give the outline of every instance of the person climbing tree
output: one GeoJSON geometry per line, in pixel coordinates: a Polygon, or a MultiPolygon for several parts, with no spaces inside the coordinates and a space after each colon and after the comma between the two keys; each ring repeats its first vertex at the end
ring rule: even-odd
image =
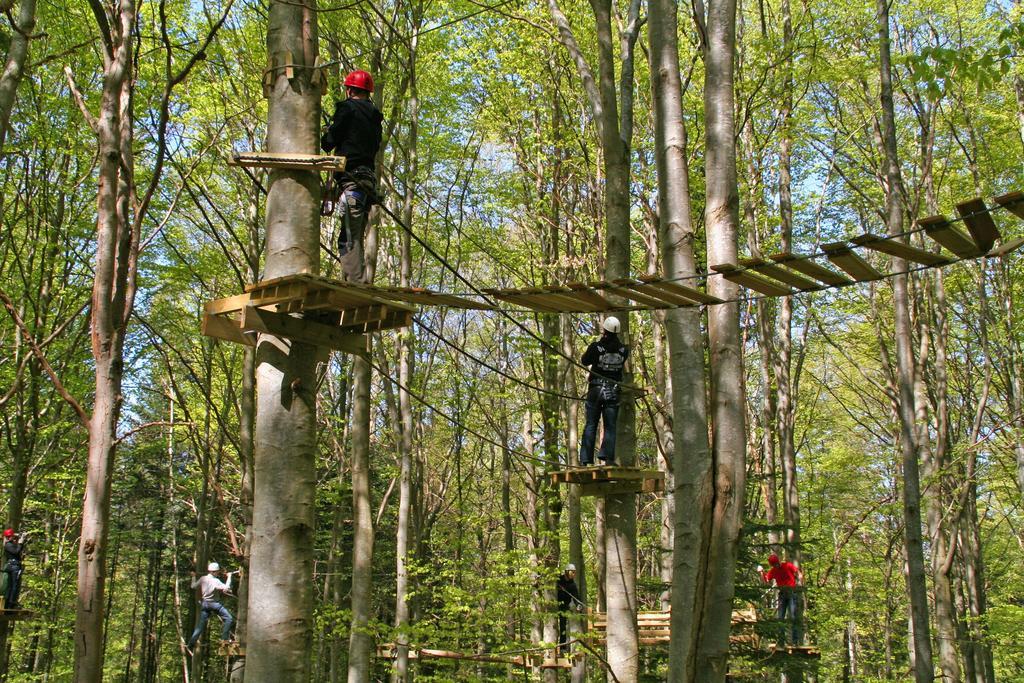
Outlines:
{"type": "Polygon", "coordinates": [[[767,559],[771,568],[766,573],[762,566],[758,565],[757,569],[766,583],[774,583],[778,590],[777,618],[780,623],[781,641],[785,641],[786,631],[784,624],[786,620],[790,621],[790,635],[792,645],[799,645],[802,635],[799,622],[797,588],[802,582],[802,572],[796,564],[789,562],[780,562],[778,555],[773,554],[767,559]]]}
{"type": "Polygon", "coordinates": [[[575,582],[576,570],[575,565],[570,563],[566,567],[564,573],[557,579],[557,599],[559,608],[558,623],[559,648],[562,655],[567,655],[570,649],[568,635],[568,622],[571,614],[582,611],[584,606],[580,599],[578,587],[575,582]]]}
{"type": "Polygon", "coordinates": [[[23,572],[24,557],[27,535],[23,533],[15,539],[15,532],[11,527],[4,530],[4,549],[5,561],[4,570],[7,575],[7,584],[4,596],[4,609],[11,610],[21,609],[20,600],[21,577],[23,572]]]}
{"type": "Polygon", "coordinates": [[[336,205],[339,201],[343,208],[342,223],[338,243],[339,256],[345,277],[350,281],[361,281],[363,272],[363,237],[368,211],[376,201],[376,189],[375,158],[381,145],[383,116],[369,97],[375,87],[372,76],[366,71],[357,70],[349,73],[344,80],[347,99],[337,102],[332,122],[322,137],[321,145],[324,151],[346,157],[346,171],[334,175],[332,188],[330,182],[324,197],[321,213],[326,216],[333,214],[336,205]]]}
{"type": "Polygon", "coordinates": [[[585,405],[586,423],[580,448],[579,461],[581,465],[592,465],[593,461],[598,421],[603,421],[603,436],[599,458],[607,465],[613,465],[615,461],[616,422],[618,415],[620,388],[624,365],[629,355],[629,348],[620,341],[618,335],[621,325],[617,317],[609,316],[603,323],[603,337],[589,345],[581,360],[581,364],[590,367],[587,396],[585,405]]]}
{"type": "Polygon", "coordinates": [[[201,600],[201,608],[198,623],[188,642],[188,647],[190,651],[194,648],[205,629],[208,620],[211,613],[216,613],[222,620],[221,642],[231,641],[231,630],[234,620],[231,614],[220,601],[220,594],[231,595],[231,576],[237,572],[227,572],[227,583],[220,580],[216,575],[222,570],[217,562],[209,562],[208,567],[208,573],[198,579],[194,578],[191,583],[191,588],[199,588],[201,600]]]}

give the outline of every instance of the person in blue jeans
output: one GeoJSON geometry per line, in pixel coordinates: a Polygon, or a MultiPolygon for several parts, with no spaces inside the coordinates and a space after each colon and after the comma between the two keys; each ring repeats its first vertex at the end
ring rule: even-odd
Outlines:
{"type": "Polygon", "coordinates": [[[615,464],[616,425],[619,405],[620,389],[624,365],[628,358],[630,349],[621,342],[618,336],[622,324],[616,317],[610,316],[602,324],[603,332],[602,337],[589,345],[581,360],[581,364],[590,368],[585,409],[586,421],[580,446],[579,463],[584,466],[593,464],[598,422],[603,422],[603,437],[599,457],[607,466],[615,464]]]}
{"type": "Polygon", "coordinates": [[[760,565],[756,568],[766,583],[776,585],[778,592],[777,619],[780,625],[780,641],[785,642],[786,635],[790,636],[790,643],[794,645],[802,645],[801,616],[799,610],[800,606],[798,592],[798,586],[803,582],[802,572],[797,564],[789,561],[781,561],[777,554],[772,553],[768,559],[770,568],[766,573],[760,565]]]}
{"type": "Polygon", "coordinates": [[[227,572],[227,583],[221,581],[217,576],[221,569],[217,562],[211,562],[208,566],[208,574],[192,581],[190,586],[194,589],[198,587],[201,599],[201,608],[198,623],[188,642],[188,648],[191,650],[202,636],[211,613],[216,614],[222,619],[221,641],[231,641],[231,629],[235,619],[220,601],[222,595],[231,595],[231,577],[235,572],[227,572]]]}

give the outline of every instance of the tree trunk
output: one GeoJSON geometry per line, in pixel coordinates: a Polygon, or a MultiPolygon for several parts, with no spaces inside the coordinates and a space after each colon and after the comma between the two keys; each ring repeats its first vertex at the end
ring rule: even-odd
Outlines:
{"type": "MultiPolygon", "coordinates": [[[[391,679],[397,683],[408,680],[408,636],[407,631],[409,620],[408,591],[408,563],[410,547],[411,512],[414,425],[411,396],[403,387],[411,386],[413,379],[413,364],[415,353],[414,329],[410,328],[401,335],[399,366],[399,410],[401,418],[399,449],[400,463],[398,521],[396,536],[396,606],[395,610],[396,646],[395,671],[391,679]]],[[[417,155],[419,104],[416,77],[416,51],[418,39],[415,34],[411,39],[407,74],[409,99],[408,108],[409,134],[404,146],[407,154],[403,221],[408,229],[401,234],[400,285],[410,288],[412,271],[411,232],[413,221],[414,185],[418,167],[417,155]]]]}
{"type": "MultiPolygon", "coordinates": [[[[704,613],[696,664],[698,675],[703,680],[721,681],[725,678],[728,659],[730,626],[738,545],[742,527],[745,478],[745,403],[738,303],[728,303],[709,307],[708,324],[711,375],[712,459],[714,486],[709,550],[702,560],[707,563],[707,576],[703,587],[704,613]]],[[[712,0],[708,6],[706,26],[704,107],[706,124],[706,165],[707,191],[706,224],[708,264],[737,263],[739,223],[735,139],[733,70],[735,61],[736,0],[712,0]]],[[[725,301],[737,299],[739,286],[721,277],[711,277],[708,282],[709,293],[725,301]]]]}
{"type": "MultiPolygon", "coordinates": [[[[256,381],[257,405],[254,441],[254,477],[246,664],[245,681],[308,681],[311,669],[310,653],[313,624],[313,573],[316,467],[316,347],[261,334],[256,351],[256,381]]],[[[315,174],[274,169],[270,174],[266,210],[266,279],[302,272],[319,272],[319,180],[315,174]]],[[[267,148],[271,152],[316,153],[319,148],[320,87],[310,80],[314,70],[300,67],[290,79],[284,70],[274,70],[269,98],[267,148]]],[[[280,64],[287,58],[297,65],[312,66],[318,50],[315,0],[308,5],[276,0],[270,1],[267,45],[270,58],[280,64]]]]}
{"type": "MultiPolygon", "coordinates": [[[[905,541],[908,571],[907,581],[910,598],[914,656],[914,673],[917,683],[933,681],[933,670],[928,615],[928,604],[923,555],[920,480],[918,460],[918,441],[915,423],[914,379],[915,367],[909,306],[908,279],[906,273],[893,277],[894,322],[897,357],[898,407],[902,456],[905,541]]],[[[883,149],[885,161],[886,226],[889,235],[900,235],[903,231],[902,180],[898,157],[892,87],[888,5],[886,0],[877,0],[876,7],[880,53],[880,89],[883,149]]],[[[907,268],[906,260],[895,256],[891,260],[891,270],[902,274],[907,268]]]]}
{"type": "Polygon", "coordinates": [[[36,0],[22,0],[15,29],[11,34],[10,42],[3,71],[0,75],[0,153],[2,153],[10,120],[10,116],[16,99],[17,89],[22,78],[29,51],[29,45],[35,25],[36,0]]]}
{"type": "Polygon", "coordinates": [[[136,7],[132,0],[124,0],[110,16],[114,23],[108,23],[99,6],[93,8],[98,22],[109,27],[111,43],[104,46],[104,74],[97,129],[100,162],[97,207],[96,264],[92,300],[92,349],[95,366],[95,389],[93,413],[89,421],[89,450],[78,559],[78,593],[75,628],[75,681],[87,682],[102,681],[104,652],[105,575],[113,459],[116,447],[116,430],[122,404],[123,348],[127,324],[133,307],[135,287],[135,264],[138,252],[137,223],[128,215],[132,180],[124,175],[132,170],[132,38],[136,22],[136,7]]]}
{"type": "MultiPolygon", "coordinates": [[[[707,551],[711,496],[711,466],[707,426],[703,339],[700,309],[695,308],[670,308],[664,319],[669,351],[673,437],[672,463],[675,501],[672,559],[671,638],[669,649],[669,680],[685,682],[696,679],[695,659],[703,607],[702,586],[706,567],[702,560],[707,551]]],[[[655,129],[655,157],[658,171],[659,227],[662,266],[666,278],[687,278],[698,274],[692,246],[695,238],[691,217],[687,155],[687,138],[682,109],[683,92],[678,61],[678,5],[672,0],[651,0],[650,15],[651,66],[655,129]]]]}

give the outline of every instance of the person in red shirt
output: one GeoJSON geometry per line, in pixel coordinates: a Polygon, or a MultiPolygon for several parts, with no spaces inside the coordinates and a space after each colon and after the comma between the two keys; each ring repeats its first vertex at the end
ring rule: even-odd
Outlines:
{"type": "Polygon", "coordinates": [[[796,564],[789,562],[780,562],[778,555],[772,554],[768,559],[770,568],[766,573],[762,567],[758,565],[758,570],[765,582],[774,585],[778,588],[778,601],[777,618],[779,622],[790,621],[790,634],[794,645],[800,644],[801,636],[798,612],[797,586],[802,584],[802,572],[796,564]]]}

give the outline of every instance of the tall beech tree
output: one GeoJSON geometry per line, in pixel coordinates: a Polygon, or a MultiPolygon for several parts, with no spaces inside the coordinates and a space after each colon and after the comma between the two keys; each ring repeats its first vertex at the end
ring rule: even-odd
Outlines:
{"type": "MultiPolygon", "coordinates": [[[[254,435],[254,478],[245,681],[309,681],[311,669],[310,652],[313,629],[313,571],[316,473],[316,364],[321,355],[315,347],[266,334],[259,337],[256,352],[256,417],[254,435]]],[[[313,66],[318,53],[317,0],[299,3],[273,0],[268,7],[267,52],[272,65],[294,64],[270,69],[267,146],[269,152],[315,153],[319,150],[321,85],[313,66]]],[[[272,170],[267,186],[265,279],[303,272],[319,272],[320,263],[319,221],[320,187],[318,175],[300,171],[272,170]]]]}

